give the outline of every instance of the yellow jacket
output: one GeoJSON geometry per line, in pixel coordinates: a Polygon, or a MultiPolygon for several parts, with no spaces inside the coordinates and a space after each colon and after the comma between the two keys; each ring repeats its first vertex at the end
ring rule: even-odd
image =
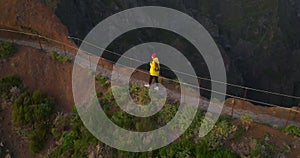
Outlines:
{"type": "Polygon", "coordinates": [[[156,62],[159,66],[159,62],[158,58],[153,58],[152,62],[150,62],[150,71],[149,71],[151,76],[159,76],[160,71],[159,73],[159,71],[155,71],[155,64],[156,62]]]}

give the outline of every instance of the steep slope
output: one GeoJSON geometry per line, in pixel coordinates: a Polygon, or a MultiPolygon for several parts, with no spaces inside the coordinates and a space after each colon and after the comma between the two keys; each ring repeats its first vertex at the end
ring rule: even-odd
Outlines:
{"type": "Polygon", "coordinates": [[[19,76],[23,79],[23,83],[29,87],[29,90],[33,90],[38,89],[47,94],[55,98],[57,104],[56,106],[58,110],[66,112],[71,110],[73,108],[74,104],[72,92],[72,64],[68,64],[64,63],[54,60],[48,55],[41,51],[30,47],[22,46],[18,46],[16,54],[8,61],[0,61],[0,76],[11,75],[15,74],[19,76]]]}
{"type": "MultiPolygon", "coordinates": [[[[14,56],[8,60],[1,60],[0,65],[0,77],[10,74],[14,74],[21,77],[24,85],[28,86],[29,90],[38,89],[50,96],[54,97],[56,104],[57,112],[70,112],[73,105],[71,83],[71,77],[72,63],[64,63],[50,58],[49,54],[34,48],[16,45],[18,50],[14,56]]],[[[240,127],[235,127],[234,130],[250,127],[248,131],[241,130],[235,134],[230,139],[208,142],[224,142],[224,148],[232,150],[238,154],[243,155],[249,155],[256,151],[259,153],[285,156],[290,157],[295,157],[299,155],[299,145],[300,141],[299,137],[292,136],[271,127],[254,123],[251,118],[249,125],[243,125],[240,127]],[[252,140],[256,140],[253,148],[252,140]],[[255,150],[257,146],[261,150],[255,150]],[[256,141],[262,143],[256,144],[256,141]]],[[[68,121],[72,120],[79,124],[81,124],[78,116],[76,120],[65,117],[61,117],[66,120],[66,125],[58,125],[58,127],[63,126],[60,137],[54,139],[54,134],[50,135],[50,138],[43,151],[35,155],[28,152],[28,143],[24,139],[19,137],[17,132],[15,132],[15,128],[11,122],[11,106],[6,106],[3,112],[0,108],[0,122],[1,120],[0,129],[1,137],[0,142],[3,142],[8,147],[15,157],[42,157],[46,155],[48,151],[52,152],[54,150],[61,153],[56,157],[72,157],[64,155],[72,155],[79,151],[88,154],[95,152],[106,157],[105,154],[109,155],[114,153],[118,154],[121,152],[108,147],[101,143],[108,151],[113,153],[109,153],[92,148],[87,148],[91,145],[87,143],[94,143],[88,139],[84,139],[87,144],[77,144],[81,147],[75,149],[73,145],[65,150],[60,150],[60,147],[66,139],[63,134],[68,135],[69,132],[80,132],[80,134],[87,134],[81,130],[76,130],[70,128],[73,124],[68,124],[68,121]],[[83,148],[86,150],[81,150],[83,148]]],[[[288,117],[281,109],[274,108],[256,108],[250,103],[238,101],[235,108],[251,110],[255,113],[280,113],[280,118],[284,119],[288,117]]],[[[112,98],[107,89],[98,87],[103,93],[102,97],[106,98],[112,98]]],[[[122,117],[121,121],[125,120],[136,123],[139,122],[130,117],[122,117]]],[[[117,105],[111,102],[102,103],[116,110],[117,105]]],[[[215,131],[226,131],[228,125],[217,127],[215,131]]],[[[73,112],[65,115],[58,115],[58,117],[67,115],[76,117],[73,112]]],[[[299,116],[293,115],[290,119],[299,120],[299,116]]],[[[239,126],[238,120],[232,122],[234,125],[239,126]]],[[[84,138],[78,137],[74,138],[74,142],[84,138]]],[[[138,97],[146,95],[135,90],[139,93],[138,97]]],[[[168,115],[173,110],[166,109],[168,115]]],[[[150,122],[142,122],[142,124],[148,125],[150,122]]],[[[112,111],[112,113],[118,115],[117,111],[112,111]]],[[[81,129],[84,129],[83,125],[79,125],[81,129]]],[[[199,113],[198,117],[204,116],[199,113]]],[[[145,126],[138,126],[144,129],[145,126]]],[[[266,118],[261,118],[261,122],[266,118]]],[[[132,155],[137,153],[128,153],[132,155]]],[[[145,75],[144,81],[147,80],[145,75]]],[[[191,130],[197,132],[199,130],[191,130]]],[[[210,138],[215,138],[214,135],[210,138]]],[[[223,117],[230,119],[230,117],[223,117]]],[[[197,145],[196,142],[193,146],[197,145]]],[[[153,123],[157,125],[158,123],[153,123]]]]}
{"type": "MultiPolygon", "coordinates": [[[[229,0],[225,1],[221,0],[193,0],[189,1],[175,0],[168,0],[164,1],[154,0],[132,0],[128,1],[108,0],[88,0],[84,1],[72,0],[61,0],[57,5],[55,13],[69,29],[71,35],[83,38],[97,24],[105,18],[117,12],[130,8],[140,6],[163,6],[173,8],[184,12],[190,15],[204,25],[215,39],[223,53],[228,73],[228,77],[230,82],[267,90],[293,95],[300,96],[300,82],[299,84],[300,70],[298,69],[300,37],[299,28],[299,9],[299,2],[294,0],[287,1],[283,0],[259,0],[249,1],[229,0]]],[[[247,97],[259,99],[277,104],[288,106],[296,105],[300,101],[273,96],[268,96],[258,93],[252,93],[250,90],[247,97]]],[[[208,75],[200,71],[206,67],[199,66],[204,64],[198,56],[194,60],[199,63],[196,66],[203,77],[208,75]]]]}
{"type": "MultiPolygon", "coordinates": [[[[57,40],[64,42],[69,45],[74,45],[68,38],[68,33],[67,29],[50,9],[42,3],[38,1],[34,0],[25,0],[27,1],[19,0],[0,0],[0,28],[7,28],[15,30],[39,34],[57,40]]],[[[7,37],[15,36],[20,37],[16,34],[9,34],[0,31],[0,36],[9,36],[7,37]]],[[[26,38],[23,35],[22,38],[26,38]]]]}

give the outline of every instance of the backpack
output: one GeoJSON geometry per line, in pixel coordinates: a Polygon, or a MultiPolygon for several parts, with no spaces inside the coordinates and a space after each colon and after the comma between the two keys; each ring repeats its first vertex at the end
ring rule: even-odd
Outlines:
{"type": "Polygon", "coordinates": [[[155,65],[154,70],[156,71],[160,71],[160,68],[159,64],[155,62],[155,65]]]}

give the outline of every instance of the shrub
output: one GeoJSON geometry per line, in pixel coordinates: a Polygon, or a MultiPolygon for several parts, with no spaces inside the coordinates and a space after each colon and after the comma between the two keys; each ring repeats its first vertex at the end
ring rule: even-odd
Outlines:
{"type": "Polygon", "coordinates": [[[234,135],[232,139],[233,141],[237,141],[241,139],[241,137],[242,139],[246,131],[244,130],[246,129],[238,128],[237,127],[236,133],[235,131],[234,135]]]}
{"type": "Polygon", "coordinates": [[[231,133],[233,133],[236,128],[230,124],[230,123],[225,120],[220,120],[222,121],[218,121],[214,127],[202,140],[207,145],[210,150],[216,150],[220,149],[223,145],[223,144],[227,139],[231,133]]]}
{"type": "Polygon", "coordinates": [[[183,139],[185,140],[178,141],[171,144],[158,150],[155,156],[153,157],[179,157],[177,158],[186,157],[193,157],[200,158],[204,157],[221,158],[234,158],[238,157],[236,154],[230,151],[224,150],[209,150],[208,144],[206,142],[202,141],[195,145],[195,143],[188,139],[183,139]]]}
{"type": "Polygon", "coordinates": [[[102,96],[104,94],[101,92],[96,92],[96,94],[98,98],[102,96]]]}
{"type": "Polygon", "coordinates": [[[111,90],[109,91],[105,94],[105,95],[103,99],[105,99],[109,102],[113,102],[114,100],[114,96],[111,90]]]}
{"type": "Polygon", "coordinates": [[[35,153],[41,150],[43,147],[44,142],[47,140],[48,125],[45,123],[41,123],[39,124],[38,124],[36,128],[31,132],[33,133],[30,133],[28,137],[31,142],[30,147],[29,147],[31,152],[34,153],[35,153]]]}
{"type": "Polygon", "coordinates": [[[204,158],[208,157],[213,158],[237,158],[238,156],[234,153],[230,151],[226,150],[209,150],[209,149],[208,145],[204,142],[202,142],[198,144],[195,145],[193,142],[188,139],[184,139],[184,140],[176,142],[173,143],[167,146],[160,149],[159,150],[156,157],[164,157],[185,158],[193,157],[200,158],[204,158]]]}
{"type": "Polygon", "coordinates": [[[195,150],[195,152],[196,158],[203,158],[210,157],[210,151],[208,147],[207,143],[203,142],[202,140],[200,143],[196,145],[195,150]]]}
{"type": "Polygon", "coordinates": [[[90,146],[95,145],[100,143],[85,127],[82,122],[78,114],[75,109],[73,109],[74,113],[70,119],[70,130],[64,132],[59,134],[63,136],[60,138],[56,138],[57,141],[62,141],[61,145],[55,148],[52,152],[48,153],[47,157],[55,157],[53,158],[60,157],[87,157],[88,155],[87,151],[90,146]],[[62,134],[65,133],[64,135],[62,134]]]}
{"type": "Polygon", "coordinates": [[[35,153],[41,150],[44,144],[47,139],[50,126],[50,121],[52,117],[53,109],[53,103],[51,99],[42,94],[38,91],[34,91],[33,93],[26,92],[20,95],[13,105],[12,114],[12,119],[14,124],[18,127],[29,130],[29,132],[24,134],[26,135],[30,141],[30,151],[35,153]]]}
{"type": "Polygon", "coordinates": [[[0,41],[0,58],[4,59],[8,59],[8,58],[12,57],[16,50],[12,43],[7,42],[3,41],[0,41]]]}
{"type": "Polygon", "coordinates": [[[103,76],[99,75],[96,75],[95,78],[97,82],[98,80],[98,82],[101,87],[106,89],[107,88],[108,88],[107,78],[103,76]]]}
{"type": "Polygon", "coordinates": [[[167,146],[160,149],[159,148],[158,156],[161,157],[166,157],[181,158],[185,158],[192,157],[192,156],[194,152],[194,147],[193,143],[189,140],[186,139],[181,141],[175,142],[167,146]]]}
{"type": "Polygon", "coordinates": [[[256,140],[257,139],[251,139],[250,145],[252,145],[252,148],[250,152],[250,156],[253,157],[261,157],[262,155],[263,150],[261,142],[256,140]]]}
{"type": "Polygon", "coordinates": [[[10,90],[10,88],[17,86],[20,86],[21,84],[21,79],[19,77],[10,75],[6,75],[8,76],[2,77],[0,79],[0,92],[3,93],[1,92],[6,92],[10,90]]]}
{"type": "Polygon", "coordinates": [[[70,115],[68,114],[62,114],[58,113],[54,121],[53,122],[53,126],[51,130],[51,132],[55,139],[59,140],[62,137],[63,133],[69,129],[70,129],[70,115]]]}
{"type": "Polygon", "coordinates": [[[51,51],[50,55],[52,59],[56,59],[56,58],[59,54],[55,51],[51,51]]]}
{"type": "Polygon", "coordinates": [[[111,118],[112,121],[121,127],[126,128],[132,128],[133,126],[133,117],[132,117],[125,112],[123,111],[119,111],[115,112],[111,118]]]}
{"type": "Polygon", "coordinates": [[[21,85],[21,79],[19,77],[8,75],[9,76],[1,77],[0,80],[0,102],[3,99],[7,101],[11,98],[13,94],[9,91],[14,87],[20,87],[21,85]]]}
{"type": "Polygon", "coordinates": [[[133,84],[130,88],[130,92],[131,96],[133,99],[138,97],[141,89],[142,87],[137,84],[133,84]]]}
{"type": "Polygon", "coordinates": [[[61,145],[62,150],[66,150],[71,148],[74,144],[75,134],[72,130],[71,132],[67,133],[64,137],[62,147],[61,145]]]}
{"type": "Polygon", "coordinates": [[[66,56],[61,55],[57,52],[56,51],[52,51],[50,54],[50,55],[52,59],[56,59],[57,60],[65,63],[66,62],[71,62],[71,59],[66,56]]]}
{"type": "Polygon", "coordinates": [[[104,111],[104,112],[108,114],[112,108],[111,109],[112,106],[108,100],[106,99],[100,99],[100,101],[99,101],[101,106],[104,111]]]}
{"type": "Polygon", "coordinates": [[[199,130],[202,122],[203,116],[201,113],[201,110],[200,112],[199,108],[196,114],[192,123],[182,136],[184,138],[189,139],[195,137],[199,134],[199,130]]]}
{"type": "Polygon", "coordinates": [[[244,114],[240,116],[239,121],[244,129],[247,131],[250,127],[253,122],[253,120],[251,116],[244,114]]]}
{"type": "Polygon", "coordinates": [[[265,145],[266,149],[270,150],[272,152],[276,152],[277,150],[276,146],[274,144],[270,143],[266,143],[265,145]]]}
{"type": "Polygon", "coordinates": [[[136,130],[140,132],[146,132],[157,129],[158,128],[159,128],[153,119],[154,118],[149,117],[147,118],[141,118],[137,119],[134,121],[135,123],[136,130]]]}
{"type": "Polygon", "coordinates": [[[294,136],[300,137],[300,130],[297,126],[293,125],[290,125],[286,127],[282,130],[289,134],[296,135],[294,136]]]}
{"type": "Polygon", "coordinates": [[[163,109],[158,113],[158,124],[162,126],[167,124],[175,115],[177,111],[177,110],[176,106],[167,104],[168,105],[165,105],[163,109]]]}
{"type": "Polygon", "coordinates": [[[211,156],[209,157],[216,158],[238,158],[238,156],[234,153],[232,151],[224,150],[220,150],[212,152],[211,156]]]}
{"type": "Polygon", "coordinates": [[[146,105],[150,103],[151,99],[149,95],[149,90],[146,88],[141,88],[140,91],[138,99],[139,97],[139,104],[142,105],[146,105]]]}

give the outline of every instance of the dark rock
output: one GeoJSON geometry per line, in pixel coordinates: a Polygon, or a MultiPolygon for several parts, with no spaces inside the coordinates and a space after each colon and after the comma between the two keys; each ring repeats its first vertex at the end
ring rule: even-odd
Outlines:
{"type": "MultiPolygon", "coordinates": [[[[267,0],[263,1],[257,0],[252,1],[248,0],[243,1],[235,0],[226,1],[220,0],[210,0],[212,1],[198,0],[183,1],[181,0],[168,0],[164,1],[154,0],[106,1],[98,0],[88,0],[84,1],[70,0],[61,0],[54,12],[69,29],[70,36],[75,36],[83,39],[94,26],[104,19],[111,15],[129,8],[140,6],[161,6],[173,8],[186,13],[193,17],[203,25],[209,32],[220,48],[225,61],[225,65],[227,72],[228,81],[232,83],[241,84],[255,88],[293,95],[300,96],[300,84],[299,79],[300,75],[299,64],[300,57],[299,53],[300,45],[300,1],[296,0],[278,0],[280,1],[267,0]]],[[[248,92],[247,97],[275,104],[287,106],[297,105],[300,102],[295,100],[253,92],[248,92]]],[[[186,56],[192,56],[197,69],[202,76],[207,75],[205,64],[198,56],[193,57],[193,53],[186,56]]],[[[242,90],[236,88],[228,87],[231,94],[240,95],[242,90]]],[[[151,38],[146,36],[145,38],[151,38]]]]}

